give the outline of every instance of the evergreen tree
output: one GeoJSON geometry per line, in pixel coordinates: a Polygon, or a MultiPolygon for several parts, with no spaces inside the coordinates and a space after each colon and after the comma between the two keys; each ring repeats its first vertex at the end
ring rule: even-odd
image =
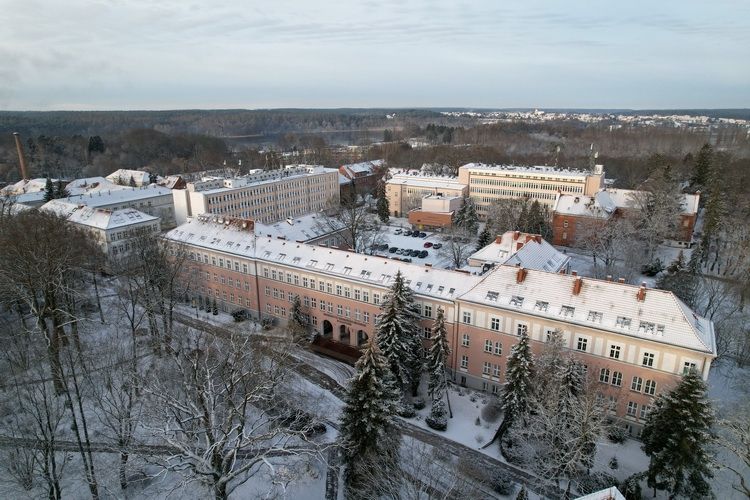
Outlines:
{"type": "Polygon", "coordinates": [[[58,179],[55,185],[54,192],[54,198],[57,199],[69,197],[70,195],[69,191],[65,188],[61,179],[58,179]]]}
{"type": "Polygon", "coordinates": [[[531,204],[526,215],[526,219],[524,231],[533,234],[538,234],[547,240],[551,239],[552,232],[547,211],[536,199],[531,204]]]}
{"type": "Polygon", "coordinates": [[[477,251],[483,248],[488,245],[492,242],[492,235],[489,228],[489,222],[479,234],[477,247],[477,251]]]}
{"type": "Polygon", "coordinates": [[[45,203],[55,199],[55,193],[53,184],[50,178],[48,176],[46,179],[45,188],[44,201],[45,203]]]}
{"type": "Polygon", "coordinates": [[[307,321],[301,310],[301,304],[299,296],[295,296],[291,307],[288,325],[289,330],[295,342],[302,343],[309,340],[307,333],[307,321]]]}
{"type": "Polygon", "coordinates": [[[512,347],[507,363],[506,374],[506,381],[501,401],[503,412],[503,420],[493,440],[501,439],[510,426],[515,422],[525,419],[529,409],[529,400],[532,395],[533,387],[532,380],[534,372],[533,356],[531,352],[529,335],[522,335],[518,343],[512,347]]]}
{"type": "Polygon", "coordinates": [[[706,143],[699,151],[694,164],[693,173],[690,181],[692,190],[699,190],[706,186],[709,180],[713,166],[713,149],[710,144],[706,143]]]}
{"type": "Polygon", "coordinates": [[[464,206],[465,208],[463,216],[463,228],[473,236],[477,233],[479,221],[478,216],[474,202],[471,198],[465,198],[464,206]]]}
{"type": "Polygon", "coordinates": [[[450,349],[447,337],[447,329],[445,323],[444,312],[442,308],[438,308],[436,318],[432,330],[432,335],[430,339],[432,343],[427,356],[427,368],[429,375],[428,394],[435,400],[441,400],[447,388],[445,369],[445,362],[450,353],[450,349]]]}
{"type": "Polygon", "coordinates": [[[349,496],[356,498],[362,498],[374,493],[366,491],[367,487],[363,478],[371,476],[372,471],[360,471],[357,467],[377,458],[382,461],[384,468],[381,472],[386,476],[391,472],[387,467],[395,467],[398,462],[398,455],[400,438],[394,425],[394,416],[398,410],[401,394],[393,379],[388,367],[389,363],[380,351],[374,337],[369,340],[356,364],[356,373],[350,383],[344,408],[342,412],[340,433],[343,452],[343,461],[346,468],[344,477],[349,496]]]}
{"type": "Polygon", "coordinates": [[[214,315],[218,315],[218,311],[217,302],[215,298],[214,298],[212,302],[212,314],[214,315]]]}
{"type": "Polygon", "coordinates": [[[136,187],[136,183],[134,178],[132,174],[130,177],[129,184],[130,187],[136,187]]]}
{"type": "Polygon", "coordinates": [[[416,308],[411,290],[405,284],[402,274],[398,271],[395,277],[389,293],[385,298],[381,306],[382,312],[378,317],[376,324],[376,334],[378,338],[378,344],[384,356],[388,359],[390,368],[397,386],[403,389],[418,383],[421,375],[423,360],[423,352],[419,331],[419,325],[420,315],[416,308]]]}
{"type": "Polygon", "coordinates": [[[529,232],[529,207],[528,200],[524,199],[518,218],[516,227],[512,229],[524,232],[529,232]]]}
{"type": "Polygon", "coordinates": [[[521,489],[515,498],[515,500],[528,500],[528,492],[525,486],[526,485],[522,485],[521,489]]]}
{"type": "Polygon", "coordinates": [[[149,184],[157,184],[158,182],[158,176],[156,173],[152,172],[150,173],[149,174],[149,184]]]}
{"type": "Polygon", "coordinates": [[[700,277],[698,271],[698,263],[700,252],[696,251],[692,253],[690,262],[686,262],[682,251],[680,251],[677,259],[668,267],[667,272],[660,275],[656,282],[657,288],[671,291],[691,308],[695,308],[696,299],[699,293],[700,281],[700,277]]]}
{"type": "Polygon", "coordinates": [[[378,218],[384,223],[388,223],[390,215],[389,216],[390,211],[389,202],[386,195],[385,190],[385,184],[381,182],[378,186],[377,195],[377,202],[376,207],[378,218]]]}
{"type": "Polygon", "coordinates": [[[99,135],[89,137],[88,150],[89,153],[103,153],[105,150],[105,146],[103,140],[99,135]]]}
{"type": "Polygon", "coordinates": [[[712,440],[711,427],[714,422],[714,414],[710,403],[706,397],[706,385],[695,371],[688,372],[676,387],[667,393],[660,394],[655,400],[653,409],[649,412],[641,437],[643,444],[642,448],[650,460],[647,472],[647,483],[651,488],[668,490],[671,499],[680,496],[692,499],[711,497],[711,488],[707,480],[713,476],[711,469],[711,457],[707,449],[712,440]]]}

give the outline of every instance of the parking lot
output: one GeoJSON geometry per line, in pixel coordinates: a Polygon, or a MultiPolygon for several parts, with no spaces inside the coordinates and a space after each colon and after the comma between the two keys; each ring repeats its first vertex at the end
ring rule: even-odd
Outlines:
{"type": "Polygon", "coordinates": [[[374,254],[417,264],[430,264],[436,267],[445,267],[449,261],[440,251],[444,243],[439,233],[418,230],[416,235],[410,229],[389,226],[386,230],[379,247],[373,250],[374,254]]]}

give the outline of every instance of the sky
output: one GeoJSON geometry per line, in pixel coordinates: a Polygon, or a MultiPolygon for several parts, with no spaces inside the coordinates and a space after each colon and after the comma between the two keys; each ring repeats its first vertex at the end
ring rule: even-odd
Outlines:
{"type": "Polygon", "coordinates": [[[105,110],[109,109],[414,107],[533,108],[750,108],[750,1],[706,0],[595,1],[483,0],[202,0],[0,0],[0,110],[105,110]]]}

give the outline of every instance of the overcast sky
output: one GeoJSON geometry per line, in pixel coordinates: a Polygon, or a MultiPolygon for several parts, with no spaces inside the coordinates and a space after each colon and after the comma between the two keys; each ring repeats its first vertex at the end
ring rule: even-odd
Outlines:
{"type": "Polygon", "coordinates": [[[684,1],[670,0],[628,1],[378,0],[365,1],[349,0],[165,0],[0,0],[0,109],[140,109],[312,107],[496,107],[679,108],[750,107],[750,1],[684,1]]]}

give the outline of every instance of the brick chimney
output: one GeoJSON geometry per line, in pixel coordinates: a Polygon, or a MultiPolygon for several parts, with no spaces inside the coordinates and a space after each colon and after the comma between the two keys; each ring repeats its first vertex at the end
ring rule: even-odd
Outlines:
{"type": "Polygon", "coordinates": [[[542,240],[542,239],[541,235],[534,235],[534,241],[535,239],[536,243],[541,244],[542,240]]]}
{"type": "Polygon", "coordinates": [[[514,241],[519,239],[520,237],[520,231],[514,231],[513,238],[514,241]]]}
{"type": "Polygon", "coordinates": [[[607,281],[612,282],[613,280],[613,279],[612,275],[607,275],[606,278],[607,281]]]}
{"type": "Polygon", "coordinates": [[[502,235],[497,235],[495,239],[495,244],[501,244],[502,240],[502,235]]]}
{"type": "Polygon", "coordinates": [[[618,278],[618,282],[619,284],[623,284],[625,283],[625,279],[623,278],[618,278]]]}
{"type": "Polygon", "coordinates": [[[571,273],[572,276],[577,276],[577,270],[572,270],[571,273]]]}
{"type": "Polygon", "coordinates": [[[645,301],[646,291],[646,283],[642,282],[637,293],[636,299],[640,302],[641,302],[645,301]]]}
{"type": "Polygon", "coordinates": [[[576,277],[573,283],[573,289],[572,291],[573,295],[579,295],[581,291],[582,287],[582,278],[580,277],[576,277]]]}
{"type": "Polygon", "coordinates": [[[527,275],[527,271],[524,267],[520,267],[517,272],[517,276],[516,277],[517,283],[522,283],[525,279],[527,275]]]}

